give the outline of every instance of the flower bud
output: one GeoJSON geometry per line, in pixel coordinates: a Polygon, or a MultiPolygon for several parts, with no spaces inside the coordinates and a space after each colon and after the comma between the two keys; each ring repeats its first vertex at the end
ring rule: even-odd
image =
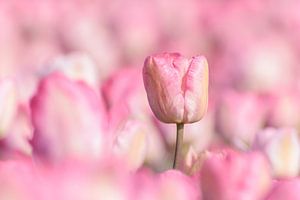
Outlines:
{"type": "Polygon", "coordinates": [[[208,65],[204,56],[196,56],[190,59],[184,57],[177,53],[164,53],[150,56],[145,60],[143,71],[143,77],[149,103],[152,110],[157,118],[163,122],[168,123],[191,123],[196,122],[203,118],[208,106],[208,65]]]}

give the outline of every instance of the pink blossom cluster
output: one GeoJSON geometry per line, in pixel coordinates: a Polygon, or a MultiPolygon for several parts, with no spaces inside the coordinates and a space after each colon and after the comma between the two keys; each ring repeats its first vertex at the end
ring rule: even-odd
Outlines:
{"type": "Polygon", "coordinates": [[[154,199],[169,200],[291,200],[300,199],[300,138],[300,78],[299,61],[300,43],[300,0],[259,1],[217,0],[155,0],[151,1],[141,0],[124,1],[120,0],[33,0],[29,1],[15,0],[0,1],[0,200],[18,200],[59,199],[66,200],[150,200],[154,199]],[[181,160],[178,169],[171,169],[176,141],[176,125],[163,123],[186,123],[181,160]],[[177,53],[168,54],[159,52],[179,52],[187,58],[177,53]]]}

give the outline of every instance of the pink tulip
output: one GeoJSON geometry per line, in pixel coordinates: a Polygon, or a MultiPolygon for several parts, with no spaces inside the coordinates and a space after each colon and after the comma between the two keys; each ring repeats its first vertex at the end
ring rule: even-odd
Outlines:
{"type": "Polygon", "coordinates": [[[142,72],[141,68],[125,67],[118,70],[109,77],[102,85],[102,92],[108,108],[109,108],[109,130],[113,135],[129,120],[137,121],[141,124],[143,124],[143,129],[147,136],[147,151],[146,160],[147,164],[156,168],[161,168],[161,167],[165,160],[166,154],[166,150],[161,137],[160,133],[153,122],[153,115],[149,106],[146,93],[143,85],[142,72]]]}
{"type": "Polygon", "coordinates": [[[111,157],[100,161],[80,162],[72,160],[68,160],[54,167],[46,168],[41,175],[45,181],[48,195],[52,197],[51,199],[65,200],[74,199],[74,200],[85,199],[95,200],[99,199],[108,200],[132,200],[128,197],[132,194],[130,188],[131,187],[132,175],[128,171],[122,162],[120,162],[111,157]]]}
{"type": "Polygon", "coordinates": [[[36,200],[41,199],[50,200],[52,195],[48,192],[46,196],[44,193],[45,186],[41,180],[38,176],[38,171],[31,160],[27,160],[20,158],[16,158],[18,159],[12,160],[0,161],[0,193],[1,199],[20,200],[36,200]]]}
{"type": "Polygon", "coordinates": [[[94,62],[87,54],[79,52],[74,52],[74,53],[66,55],[56,57],[48,64],[49,68],[48,71],[52,72],[56,72],[57,71],[62,73],[67,77],[73,80],[83,81],[84,82],[90,86],[96,89],[98,88],[99,76],[97,68],[97,66],[94,62]]]}
{"type": "Polygon", "coordinates": [[[271,184],[271,176],[269,170],[269,166],[263,155],[256,152],[245,153],[241,153],[230,150],[225,150],[220,152],[214,152],[208,155],[202,166],[201,173],[201,184],[204,200],[245,200],[262,199],[268,191],[271,184]]]}
{"type": "Polygon", "coordinates": [[[298,134],[297,130],[290,128],[285,128],[277,129],[271,128],[267,128],[257,133],[253,146],[254,149],[262,151],[268,159],[271,165],[273,172],[273,176],[278,177],[284,178],[289,177],[295,177],[299,175],[300,169],[300,143],[298,134]]]}
{"type": "Polygon", "coordinates": [[[300,199],[300,195],[299,190],[300,192],[300,179],[298,178],[294,178],[296,179],[285,180],[281,180],[277,182],[275,182],[270,194],[266,200],[295,200],[300,199]]]}
{"type": "Polygon", "coordinates": [[[300,109],[299,105],[300,95],[299,90],[291,90],[293,91],[282,90],[282,91],[277,88],[276,88],[273,93],[270,97],[270,102],[269,102],[271,110],[270,115],[268,119],[268,123],[270,126],[279,127],[299,127],[300,123],[300,119],[299,115],[300,109]]]}
{"type": "Polygon", "coordinates": [[[60,161],[67,157],[86,159],[89,158],[97,158],[103,153],[104,143],[104,132],[106,125],[106,116],[104,106],[101,97],[94,91],[86,85],[80,82],[74,82],[59,74],[52,74],[41,81],[37,92],[31,101],[32,117],[33,125],[35,130],[32,144],[33,148],[34,154],[49,161],[60,161]]]}
{"type": "Polygon", "coordinates": [[[121,157],[125,160],[126,160],[129,166],[132,170],[135,170],[142,166],[145,160],[147,151],[147,135],[145,130],[146,130],[142,123],[140,123],[137,121],[130,120],[125,123],[125,124],[121,130],[117,132],[114,142],[113,147],[114,154],[121,157]]]}
{"type": "Polygon", "coordinates": [[[149,108],[146,96],[146,93],[143,86],[143,82],[141,73],[142,73],[141,68],[127,67],[123,67],[112,74],[107,80],[103,82],[101,89],[105,100],[109,108],[110,108],[123,102],[127,104],[131,112],[143,112],[147,111],[151,112],[149,108]]]}
{"type": "Polygon", "coordinates": [[[199,172],[202,166],[203,162],[206,157],[206,152],[198,153],[194,150],[193,146],[190,146],[185,155],[183,162],[181,163],[181,167],[182,171],[189,175],[194,177],[198,177],[199,175],[198,171],[199,172]]]}
{"type": "Polygon", "coordinates": [[[231,90],[224,92],[217,109],[216,118],[216,127],[219,134],[232,144],[237,147],[241,149],[248,149],[252,144],[256,133],[264,126],[266,115],[266,105],[258,95],[254,93],[242,93],[231,90]]]}
{"type": "Polygon", "coordinates": [[[13,120],[16,114],[17,110],[18,99],[17,98],[17,91],[15,82],[10,79],[7,78],[0,80],[0,114],[1,112],[0,119],[0,138],[3,138],[7,134],[9,129],[13,124],[13,120]]]}
{"type": "Polygon", "coordinates": [[[25,105],[19,105],[17,109],[18,112],[14,118],[13,124],[14,124],[9,130],[7,135],[1,142],[1,151],[6,153],[5,157],[6,156],[10,156],[12,154],[19,153],[23,155],[31,155],[32,151],[32,148],[30,144],[30,139],[32,139],[33,134],[33,130],[31,122],[29,106],[25,105]]]}
{"type": "Polygon", "coordinates": [[[200,190],[196,187],[198,186],[194,180],[192,178],[185,175],[179,171],[174,170],[171,170],[167,171],[163,172],[165,173],[160,174],[159,185],[159,194],[160,198],[158,199],[166,200],[170,199],[177,200],[183,200],[187,199],[192,200],[200,200],[201,198],[200,190]]]}
{"type": "Polygon", "coordinates": [[[132,194],[130,200],[148,200],[159,199],[159,188],[158,184],[159,180],[158,179],[159,177],[150,170],[143,168],[136,173],[134,174],[132,188],[131,192],[132,194]]]}
{"type": "Polygon", "coordinates": [[[200,120],[204,115],[207,109],[208,101],[208,65],[206,59],[202,56],[196,56],[191,59],[186,58],[177,53],[163,53],[150,56],[145,60],[143,71],[144,84],[150,106],[153,112],[158,119],[166,123],[192,123],[200,120]]]}

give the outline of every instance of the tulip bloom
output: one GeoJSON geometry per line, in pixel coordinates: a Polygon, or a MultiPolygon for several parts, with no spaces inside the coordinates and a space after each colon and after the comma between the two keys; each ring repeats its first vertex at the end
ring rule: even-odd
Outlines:
{"type": "Polygon", "coordinates": [[[123,127],[117,134],[113,145],[113,150],[115,154],[116,155],[125,158],[129,166],[132,170],[135,170],[139,168],[144,163],[147,151],[147,136],[145,130],[145,129],[142,124],[138,121],[130,120],[128,120],[123,127]]]}
{"type": "Polygon", "coordinates": [[[158,183],[159,187],[159,199],[166,199],[181,200],[185,199],[194,200],[198,199],[196,200],[202,199],[201,196],[200,192],[197,187],[198,186],[196,181],[190,177],[178,171],[173,170],[169,170],[165,172],[161,174],[160,174],[158,183]]]}
{"type": "Polygon", "coordinates": [[[47,161],[56,162],[62,161],[66,158],[84,159],[97,158],[102,154],[105,145],[103,134],[106,127],[106,111],[101,96],[85,84],[81,82],[72,81],[61,74],[54,73],[41,80],[37,91],[31,101],[32,119],[34,130],[34,135],[32,141],[34,155],[39,158],[43,158],[47,161]]]}
{"type": "Polygon", "coordinates": [[[6,136],[8,131],[11,127],[13,122],[13,120],[16,114],[17,110],[16,110],[18,102],[17,96],[17,92],[15,83],[13,80],[6,78],[8,79],[4,79],[0,80],[0,114],[1,112],[0,121],[0,138],[2,138],[6,136]]]}
{"type": "Polygon", "coordinates": [[[154,115],[161,121],[167,123],[177,123],[177,131],[175,153],[173,168],[177,168],[179,161],[178,156],[181,156],[180,150],[183,142],[183,131],[184,123],[191,123],[196,122],[203,118],[208,106],[208,65],[206,59],[202,56],[196,56],[191,59],[186,58],[177,53],[163,53],[150,56],[145,60],[143,71],[143,79],[149,103],[154,115]]]}
{"type": "Polygon", "coordinates": [[[202,119],[207,109],[208,99],[208,65],[206,59],[202,56],[196,56],[191,59],[186,58],[177,53],[164,53],[148,57],[144,64],[143,73],[144,83],[150,106],[156,117],[163,122],[168,123],[191,123],[196,122],[202,119]]]}
{"type": "Polygon", "coordinates": [[[272,128],[266,128],[257,134],[252,148],[259,150],[265,154],[269,161],[271,165],[273,171],[273,175],[277,178],[282,178],[295,177],[299,174],[300,170],[300,143],[298,134],[297,130],[290,128],[282,128],[278,129],[272,128]]]}
{"type": "Polygon", "coordinates": [[[264,199],[271,185],[271,176],[268,163],[264,156],[258,152],[241,153],[231,150],[223,149],[225,150],[211,152],[204,161],[200,173],[201,188],[203,193],[203,200],[241,200],[264,199]]]}
{"type": "Polygon", "coordinates": [[[299,178],[295,178],[293,179],[281,180],[275,183],[268,197],[266,200],[292,200],[299,199],[300,197],[299,191],[300,189],[300,180],[299,178]]]}

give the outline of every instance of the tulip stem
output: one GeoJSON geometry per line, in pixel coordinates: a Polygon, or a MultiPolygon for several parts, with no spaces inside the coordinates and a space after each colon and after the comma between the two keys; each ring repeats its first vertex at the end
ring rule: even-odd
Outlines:
{"type": "Polygon", "coordinates": [[[184,126],[184,123],[178,123],[176,124],[177,128],[176,141],[175,152],[173,165],[173,169],[178,169],[180,161],[181,154],[183,143],[184,126]]]}

